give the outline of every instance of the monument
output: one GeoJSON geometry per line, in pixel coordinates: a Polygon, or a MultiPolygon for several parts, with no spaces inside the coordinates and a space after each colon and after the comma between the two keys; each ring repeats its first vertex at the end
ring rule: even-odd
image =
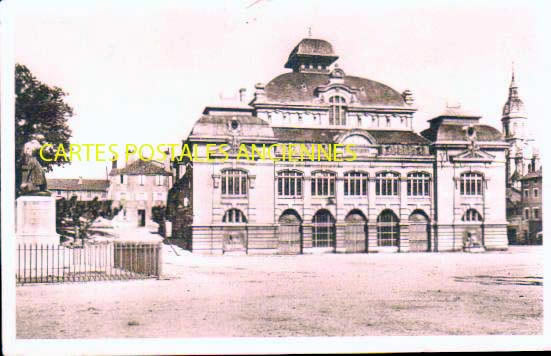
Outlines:
{"type": "Polygon", "coordinates": [[[59,237],[56,231],[56,209],[55,198],[51,196],[47,189],[47,185],[44,171],[37,159],[35,155],[40,146],[38,140],[32,140],[23,145],[23,154],[21,160],[21,183],[19,187],[19,196],[16,200],[16,233],[17,243],[22,244],[55,245],[59,245],[59,237]]]}

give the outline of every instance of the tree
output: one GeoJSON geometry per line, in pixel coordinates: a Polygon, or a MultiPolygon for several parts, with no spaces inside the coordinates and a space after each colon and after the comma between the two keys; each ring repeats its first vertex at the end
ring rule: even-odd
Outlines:
{"type": "Polygon", "coordinates": [[[73,116],[73,110],[64,100],[66,93],[59,87],[51,87],[37,80],[26,66],[16,63],[15,74],[15,144],[16,194],[18,194],[21,180],[21,160],[23,145],[34,138],[42,145],[48,143],[52,145],[43,151],[44,157],[53,161],[45,161],[38,157],[37,159],[47,172],[52,170],[54,166],[61,166],[71,162],[60,159],[54,162],[55,154],[59,145],[63,145],[68,150],[72,133],[68,125],[68,119],[73,116]]]}

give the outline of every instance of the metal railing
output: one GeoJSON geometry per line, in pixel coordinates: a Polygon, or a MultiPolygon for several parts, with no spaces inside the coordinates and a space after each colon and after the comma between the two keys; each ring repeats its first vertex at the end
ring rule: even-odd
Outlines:
{"type": "Polygon", "coordinates": [[[162,243],[115,242],[106,244],[67,247],[62,245],[19,244],[16,249],[16,283],[20,284],[31,283],[43,283],[76,282],[104,280],[122,280],[160,277],[162,270],[162,243]]]}

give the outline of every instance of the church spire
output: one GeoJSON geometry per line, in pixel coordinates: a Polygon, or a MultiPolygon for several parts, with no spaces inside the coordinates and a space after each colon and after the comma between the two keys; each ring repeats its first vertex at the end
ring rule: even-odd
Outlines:
{"type": "Polygon", "coordinates": [[[503,108],[503,117],[512,116],[510,115],[519,116],[524,116],[524,103],[520,98],[518,92],[518,86],[516,82],[514,65],[514,61],[513,63],[511,81],[509,89],[509,93],[507,101],[503,108]]]}

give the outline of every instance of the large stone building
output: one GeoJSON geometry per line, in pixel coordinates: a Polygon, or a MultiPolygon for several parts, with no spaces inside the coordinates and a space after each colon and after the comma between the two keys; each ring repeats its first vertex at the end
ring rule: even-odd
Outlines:
{"type": "Polygon", "coordinates": [[[276,77],[266,84],[256,84],[253,99],[246,106],[207,106],[183,144],[196,147],[199,158],[183,160],[176,165],[176,182],[169,195],[170,216],[173,222],[173,236],[182,239],[186,247],[197,253],[219,254],[237,250],[249,253],[307,253],[311,252],[454,251],[477,246],[489,249],[507,249],[505,205],[506,165],[505,151],[508,147],[499,130],[481,123],[479,116],[464,113],[458,108],[449,108],[430,121],[430,127],[420,134],[413,131],[415,109],[412,94],[408,89],[402,93],[374,80],[348,75],[334,63],[338,58],[331,44],[324,40],[307,38],[302,40],[291,52],[284,67],[292,70],[276,77]],[[265,145],[275,149],[275,159],[237,159],[243,144],[251,151],[253,144],[259,147],[265,145]],[[355,156],[348,151],[342,156],[319,154],[331,144],[353,145],[355,156]],[[314,153],[303,161],[289,159],[290,144],[314,153]],[[206,160],[208,145],[227,145],[206,160]]]}

